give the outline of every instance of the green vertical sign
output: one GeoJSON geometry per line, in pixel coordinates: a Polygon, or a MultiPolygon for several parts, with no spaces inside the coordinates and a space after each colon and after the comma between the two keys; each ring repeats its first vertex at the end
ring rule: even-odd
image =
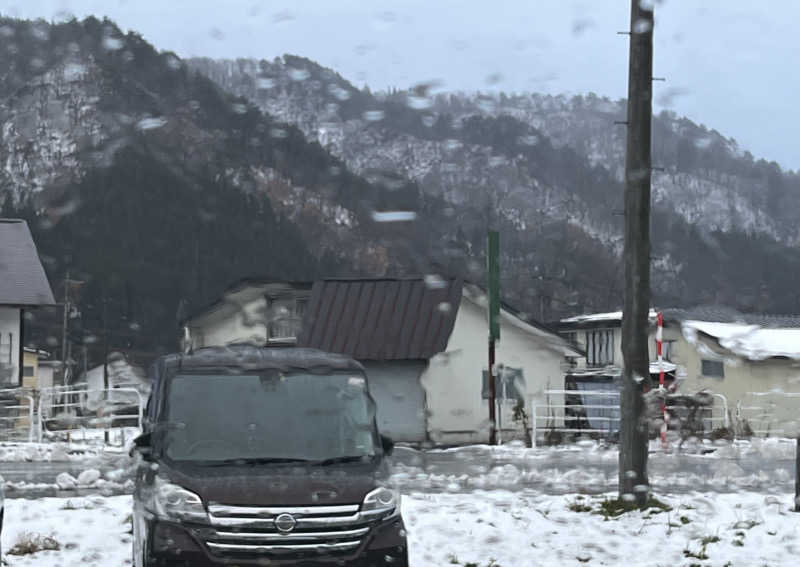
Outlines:
{"type": "Polygon", "coordinates": [[[499,253],[499,233],[493,230],[489,230],[488,235],[488,285],[489,307],[489,336],[490,340],[500,340],[500,276],[499,253]]]}

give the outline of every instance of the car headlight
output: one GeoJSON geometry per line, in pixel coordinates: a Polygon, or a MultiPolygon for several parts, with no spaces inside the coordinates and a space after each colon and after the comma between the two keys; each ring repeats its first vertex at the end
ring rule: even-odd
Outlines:
{"type": "Polygon", "coordinates": [[[207,523],[208,519],[207,514],[201,498],[196,494],[180,486],[171,483],[160,477],[156,477],[154,483],[148,509],[161,518],[176,520],[202,521],[207,523]]]}
{"type": "Polygon", "coordinates": [[[361,507],[362,514],[369,516],[392,517],[400,514],[401,496],[400,492],[396,490],[384,487],[380,487],[368,493],[365,497],[361,507]]]}

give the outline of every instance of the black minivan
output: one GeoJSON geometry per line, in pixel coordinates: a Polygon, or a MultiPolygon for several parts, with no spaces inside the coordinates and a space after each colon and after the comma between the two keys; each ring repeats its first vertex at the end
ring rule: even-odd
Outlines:
{"type": "Polygon", "coordinates": [[[350,358],[309,349],[235,346],[206,348],[187,354],[164,355],[153,365],[153,389],[148,404],[144,432],[133,445],[137,460],[133,521],[133,561],[135,566],[298,565],[407,565],[407,548],[398,492],[385,485],[388,470],[384,457],[392,451],[392,441],[378,434],[374,407],[363,366],[350,358]]]}

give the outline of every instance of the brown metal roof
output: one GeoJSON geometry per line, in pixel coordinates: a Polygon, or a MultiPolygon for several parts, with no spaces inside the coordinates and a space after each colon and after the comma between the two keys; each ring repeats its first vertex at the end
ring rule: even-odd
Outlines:
{"type": "Polygon", "coordinates": [[[445,350],[453,328],[462,293],[462,282],[456,279],[433,282],[428,282],[421,278],[328,279],[315,282],[298,339],[298,346],[349,355],[358,360],[397,360],[428,359],[445,350]]]}

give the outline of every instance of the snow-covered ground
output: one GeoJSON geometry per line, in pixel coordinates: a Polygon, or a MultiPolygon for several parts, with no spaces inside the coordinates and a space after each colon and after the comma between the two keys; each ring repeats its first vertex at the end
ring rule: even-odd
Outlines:
{"type": "MultiPolygon", "coordinates": [[[[403,508],[409,538],[411,566],[475,565],[483,567],[602,565],[659,566],[669,565],[748,566],[752,565],[797,566],[800,552],[800,514],[791,513],[793,494],[765,495],[753,492],[719,495],[696,493],[660,498],[673,509],[668,511],[631,512],[613,519],[585,509],[597,510],[604,496],[561,495],[549,496],[534,492],[480,491],[458,494],[432,494],[413,492],[404,497],[403,508]]],[[[6,525],[1,539],[5,551],[32,534],[51,537],[60,544],[60,551],[45,551],[25,556],[6,555],[8,565],[51,567],[57,565],[94,565],[109,567],[130,565],[130,496],[104,497],[79,498],[11,499],[6,502],[6,525]]]]}

